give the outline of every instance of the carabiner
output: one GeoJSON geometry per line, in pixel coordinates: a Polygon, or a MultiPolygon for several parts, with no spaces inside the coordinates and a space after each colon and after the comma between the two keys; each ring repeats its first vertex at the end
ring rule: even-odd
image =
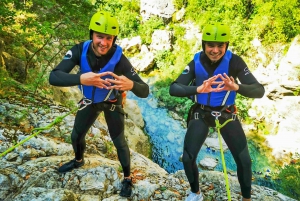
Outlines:
{"type": "Polygon", "coordinates": [[[212,116],[213,116],[217,119],[219,119],[217,118],[221,116],[221,112],[217,111],[213,111],[211,112],[212,116]]]}
{"type": "Polygon", "coordinates": [[[92,103],[92,100],[85,98],[84,98],[80,100],[77,105],[79,109],[77,110],[81,110],[84,109],[84,108],[92,103]]]}

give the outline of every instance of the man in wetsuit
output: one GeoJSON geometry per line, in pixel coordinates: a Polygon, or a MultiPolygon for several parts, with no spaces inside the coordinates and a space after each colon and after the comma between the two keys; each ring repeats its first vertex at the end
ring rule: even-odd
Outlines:
{"type": "Polygon", "coordinates": [[[66,172],[84,165],[84,153],[86,145],[85,138],[87,132],[101,112],[103,111],[107,123],[110,136],[117,150],[118,157],[124,174],[124,178],[120,195],[124,197],[131,197],[132,188],[132,181],[130,175],[130,152],[124,134],[124,112],[122,106],[122,93],[131,90],[137,97],[146,98],[149,93],[149,86],[137,75],[128,59],[123,55],[122,50],[115,42],[119,31],[119,26],[116,18],[107,12],[99,11],[92,16],[89,27],[90,33],[90,40],[75,45],[67,52],[64,58],[50,74],[49,81],[51,85],[64,87],[65,86],[72,86],[79,85],[85,98],[81,101],[83,109],[77,111],[71,138],[75,155],[74,159],[59,167],[58,171],[62,173],[66,172]],[[69,74],[76,65],[80,66],[80,72],[77,74],[69,74]]]}
{"type": "Polygon", "coordinates": [[[264,88],[251,73],[246,64],[240,56],[234,54],[227,49],[229,44],[230,32],[229,27],[221,23],[212,23],[203,28],[202,43],[203,51],[196,53],[193,60],[186,67],[182,73],[170,87],[170,95],[180,97],[192,97],[195,103],[189,111],[188,126],[184,141],[183,154],[182,159],[185,172],[191,187],[191,192],[186,200],[189,201],[204,200],[199,187],[199,172],[196,162],[197,156],[208,134],[209,127],[215,127],[215,117],[210,113],[213,111],[220,111],[222,116],[218,118],[221,124],[225,122],[228,118],[234,119],[226,124],[220,131],[224,140],[232,154],[237,166],[237,173],[243,198],[243,201],[251,200],[251,181],[252,177],[251,162],[247,144],[246,137],[239,120],[235,116],[235,104],[236,92],[246,97],[253,98],[261,98],[265,92],[264,88]],[[238,85],[237,78],[240,82],[238,85]]]}

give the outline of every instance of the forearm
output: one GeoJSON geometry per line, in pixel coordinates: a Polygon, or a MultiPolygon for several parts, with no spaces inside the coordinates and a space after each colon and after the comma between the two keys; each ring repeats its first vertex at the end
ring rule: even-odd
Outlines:
{"type": "Polygon", "coordinates": [[[50,73],[49,80],[50,85],[57,86],[65,87],[72,86],[80,85],[80,74],[71,74],[58,70],[54,70],[50,73]]]}
{"type": "Polygon", "coordinates": [[[170,87],[169,92],[171,96],[183,97],[187,97],[192,96],[196,94],[197,94],[197,86],[188,86],[175,82],[173,82],[170,87]]]}
{"type": "Polygon", "coordinates": [[[258,83],[256,83],[254,84],[249,85],[245,84],[237,84],[239,85],[239,89],[237,90],[237,94],[238,93],[246,97],[253,98],[262,98],[265,92],[264,86],[258,83]]]}
{"type": "Polygon", "coordinates": [[[137,97],[144,98],[148,97],[149,93],[149,87],[146,83],[142,83],[134,81],[133,82],[133,88],[129,91],[132,91],[137,97]]]}

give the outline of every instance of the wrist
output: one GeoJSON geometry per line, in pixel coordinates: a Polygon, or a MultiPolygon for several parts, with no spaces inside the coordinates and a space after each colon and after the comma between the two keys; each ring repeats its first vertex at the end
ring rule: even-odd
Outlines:
{"type": "Polygon", "coordinates": [[[238,91],[239,89],[239,85],[237,84],[235,84],[235,90],[233,91],[238,91]]]}
{"type": "Polygon", "coordinates": [[[133,89],[134,87],[134,81],[131,80],[132,84],[131,85],[131,89],[130,87],[129,91],[133,89]]]}
{"type": "Polygon", "coordinates": [[[202,89],[203,89],[203,85],[200,85],[200,86],[196,88],[197,93],[201,93],[202,89]]]}

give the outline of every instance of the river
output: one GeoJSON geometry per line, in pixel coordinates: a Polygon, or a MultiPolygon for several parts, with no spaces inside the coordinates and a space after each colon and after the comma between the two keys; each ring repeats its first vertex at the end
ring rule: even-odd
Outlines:
{"type": "MultiPolygon", "coordinates": [[[[158,106],[158,102],[151,92],[146,99],[137,98],[132,92],[127,92],[127,99],[132,99],[136,101],[140,109],[145,122],[144,132],[149,135],[150,141],[152,145],[152,160],[166,170],[167,172],[172,173],[183,169],[183,165],[179,159],[182,154],[183,144],[186,129],[182,126],[180,121],[174,119],[168,115],[168,110],[158,106]]],[[[271,170],[266,158],[260,154],[253,144],[248,142],[252,162],[253,178],[254,178],[253,183],[260,185],[266,186],[275,190],[277,190],[276,186],[267,176],[270,174],[271,170]]],[[[219,161],[214,170],[223,172],[221,155],[218,150],[213,150],[203,145],[197,157],[197,165],[203,159],[207,157],[215,158],[219,161]]],[[[230,151],[226,151],[224,154],[226,163],[227,172],[236,172],[236,165],[230,151]]],[[[199,171],[206,171],[204,170],[199,167],[199,171]]]]}

